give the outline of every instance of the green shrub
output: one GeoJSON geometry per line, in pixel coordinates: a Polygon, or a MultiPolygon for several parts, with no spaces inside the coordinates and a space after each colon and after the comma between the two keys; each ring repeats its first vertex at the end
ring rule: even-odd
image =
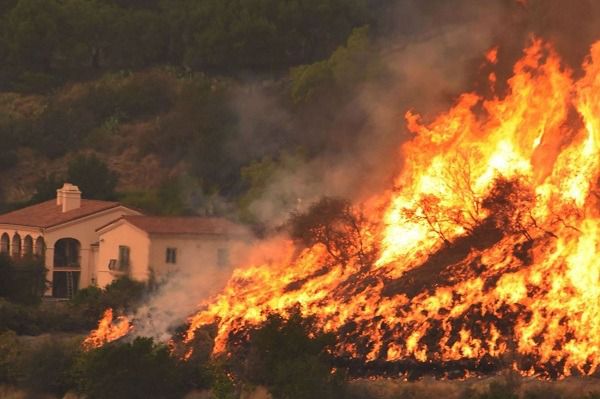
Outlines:
{"type": "Polygon", "coordinates": [[[99,318],[107,308],[120,309],[130,309],[140,302],[147,292],[146,284],[124,277],[114,281],[103,289],[93,286],[88,287],[78,291],[70,302],[70,305],[79,316],[81,321],[89,328],[95,327],[99,318]]]}
{"type": "Polygon", "coordinates": [[[43,263],[43,259],[35,257],[27,257],[17,260],[13,260],[6,254],[0,254],[0,296],[4,297],[16,303],[29,304],[35,304],[39,303],[46,289],[46,274],[47,270],[43,263]]]}
{"type": "Polygon", "coordinates": [[[184,367],[180,361],[170,356],[167,346],[155,344],[150,338],[136,338],[132,343],[113,343],[81,354],[74,369],[74,373],[79,391],[84,394],[90,399],[128,399],[145,398],[179,399],[191,386],[185,377],[186,373],[184,367]]]}
{"type": "Polygon", "coordinates": [[[321,332],[315,328],[314,319],[302,317],[298,309],[294,309],[288,318],[275,314],[269,315],[265,323],[249,332],[247,343],[237,347],[238,351],[231,347],[234,353],[231,364],[233,372],[243,381],[256,385],[265,385],[276,398],[289,399],[338,398],[344,395],[341,373],[332,372],[333,368],[327,351],[335,342],[334,335],[321,332]]]}
{"type": "Polygon", "coordinates": [[[22,361],[22,370],[23,376],[20,383],[23,387],[36,392],[43,393],[50,393],[62,396],[73,387],[71,372],[80,351],[81,342],[77,339],[68,339],[48,338],[39,343],[34,344],[24,355],[22,361]]]}

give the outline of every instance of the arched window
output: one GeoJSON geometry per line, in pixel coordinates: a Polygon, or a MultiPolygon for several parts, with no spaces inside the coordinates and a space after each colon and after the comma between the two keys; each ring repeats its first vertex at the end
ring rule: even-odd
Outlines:
{"type": "Polygon", "coordinates": [[[33,240],[31,236],[30,235],[26,235],[23,241],[23,252],[24,256],[32,256],[33,254],[33,240]]]}
{"type": "Polygon", "coordinates": [[[40,236],[36,239],[35,244],[35,255],[39,257],[43,257],[45,253],[45,244],[44,240],[42,236],[40,236]]]}
{"type": "Polygon", "coordinates": [[[12,249],[11,253],[13,257],[19,257],[21,254],[21,238],[19,234],[15,233],[12,240],[12,244],[11,249],[12,249]]]}
{"type": "Polygon", "coordinates": [[[10,242],[10,238],[8,234],[7,233],[3,233],[0,239],[0,252],[5,254],[9,254],[10,242]]]}
{"type": "Polygon", "coordinates": [[[57,241],[54,245],[54,267],[80,267],[80,250],[81,246],[79,241],[73,238],[62,238],[57,241]]]}

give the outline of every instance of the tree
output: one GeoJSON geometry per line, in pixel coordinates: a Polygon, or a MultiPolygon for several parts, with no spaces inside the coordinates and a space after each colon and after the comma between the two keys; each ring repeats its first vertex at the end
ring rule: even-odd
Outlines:
{"type": "Polygon", "coordinates": [[[184,367],[180,361],[170,356],[169,350],[166,346],[154,343],[151,338],[142,338],[138,337],[131,343],[113,343],[82,353],[74,368],[75,378],[79,391],[91,399],[102,399],[106,398],[121,399],[144,399],[148,398],[179,399],[190,387],[190,383],[185,379],[186,373],[184,367]]]}
{"type": "Polygon", "coordinates": [[[358,85],[378,75],[382,71],[376,53],[372,48],[372,44],[369,37],[369,27],[365,26],[353,30],[346,43],[335,50],[328,59],[305,65],[298,66],[291,69],[290,75],[291,81],[291,88],[290,93],[294,103],[301,104],[309,102],[318,96],[323,96],[330,92],[338,93],[338,95],[343,95],[358,85]]]}
{"type": "Polygon", "coordinates": [[[32,204],[36,204],[42,202],[52,199],[56,197],[56,190],[62,187],[64,179],[55,173],[52,173],[37,180],[34,187],[35,191],[29,202],[32,204]]]}
{"type": "Polygon", "coordinates": [[[5,297],[11,301],[24,304],[35,304],[39,303],[46,289],[47,283],[46,276],[47,270],[44,265],[43,259],[35,257],[28,257],[14,261],[6,254],[0,254],[0,296],[5,297]]]}
{"type": "Polygon", "coordinates": [[[488,210],[496,225],[502,231],[508,233],[516,233],[521,234],[529,241],[533,240],[529,230],[538,227],[537,223],[532,214],[532,210],[535,204],[535,194],[527,184],[522,179],[518,178],[508,179],[501,176],[495,180],[491,191],[482,202],[482,208],[488,210]]]}
{"type": "Polygon", "coordinates": [[[115,189],[118,181],[118,174],[107,167],[109,166],[93,154],[87,156],[81,155],[72,160],[69,164],[66,178],[69,182],[78,186],[84,197],[89,199],[110,200],[114,200],[116,197],[115,189]]]}
{"type": "Polygon", "coordinates": [[[7,24],[8,39],[11,46],[11,57],[14,62],[34,70],[41,70],[48,73],[52,68],[52,62],[60,44],[61,36],[62,10],[57,0],[19,0],[15,7],[8,13],[7,24]]]}
{"type": "Polygon", "coordinates": [[[291,237],[308,247],[321,244],[325,247],[332,258],[343,265],[347,263],[353,258],[357,258],[360,263],[365,266],[372,262],[375,251],[367,246],[363,238],[363,231],[366,227],[367,222],[363,215],[351,207],[350,203],[346,200],[338,198],[325,197],[311,206],[306,213],[295,214],[290,218],[291,237]]]}

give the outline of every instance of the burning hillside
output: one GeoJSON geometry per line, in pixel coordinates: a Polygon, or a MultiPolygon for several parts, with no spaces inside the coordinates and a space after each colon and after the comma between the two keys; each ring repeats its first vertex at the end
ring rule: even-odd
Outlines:
{"type": "MultiPolygon", "coordinates": [[[[473,93],[462,94],[454,107],[428,124],[422,124],[418,115],[408,111],[406,118],[414,138],[403,146],[399,155],[404,165],[392,188],[357,206],[329,198],[312,207],[308,214],[295,216],[292,239],[279,246],[271,262],[238,268],[222,293],[201,304],[198,313],[191,317],[186,339],[191,342],[198,327],[216,323],[218,330],[214,352],[226,351],[230,337],[264,321],[268,312],[284,313],[297,304],[303,314],[314,316],[325,331],[335,331],[339,341],[335,356],[362,364],[470,364],[475,371],[500,362],[528,375],[560,376],[595,373],[600,363],[600,264],[597,259],[600,224],[597,185],[600,175],[600,43],[593,46],[581,77],[574,77],[550,46],[536,39],[516,64],[505,95],[487,99],[473,93]]],[[[87,342],[94,346],[128,332],[121,319],[116,326],[106,323],[87,342]]],[[[494,48],[485,59],[495,64],[498,54],[494,48]]],[[[497,78],[491,74],[488,82],[493,88],[497,78]]]]}

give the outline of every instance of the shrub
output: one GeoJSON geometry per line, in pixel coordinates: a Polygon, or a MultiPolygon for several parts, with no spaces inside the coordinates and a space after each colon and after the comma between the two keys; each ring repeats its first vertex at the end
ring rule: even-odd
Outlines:
{"type": "Polygon", "coordinates": [[[114,281],[103,289],[92,286],[86,288],[78,291],[70,303],[71,307],[79,314],[81,320],[89,328],[93,328],[102,314],[107,308],[120,309],[129,309],[136,305],[143,297],[147,291],[146,284],[132,280],[126,277],[124,277],[114,281]]]}
{"type": "Polygon", "coordinates": [[[136,338],[133,342],[124,344],[114,343],[81,354],[74,369],[75,376],[79,390],[90,399],[101,398],[123,399],[170,398],[180,398],[191,387],[186,380],[184,367],[179,360],[171,357],[166,346],[155,344],[151,338],[136,338]]]}
{"type": "Polygon", "coordinates": [[[19,373],[18,364],[21,354],[20,347],[18,343],[16,334],[12,331],[7,331],[0,334],[0,383],[7,383],[12,384],[16,382],[19,373]]]}
{"type": "Polygon", "coordinates": [[[62,396],[73,386],[71,372],[80,349],[80,341],[76,339],[65,340],[65,339],[50,338],[44,340],[40,343],[35,344],[23,357],[23,363],[22,367],[23,377],[21,381],[22,386],[33,391],[43,393],[51,393],[62,396]]]}
{"type": "Polygon", "coordinates": [[[339,372],[334,373],[327,350],[335,343],[334,335],[321,332],[315,328],[314,319],[302,317],[298,309],[293,309],[289,317],[285,318],[276,314],[269,315],[265,323],[249,332],[247,342],[233,349],[232,370],[243,380],[252,384],[267,386],[275,398],[290,399],[337,398],[343,395],[342,379],[339,372]],[[249,349],[240,349],[245,346],[249,349]]]}
{"type": "Polygon", "coordinates": [[[35,257],[27,257],[14,261],[6,254],[0,254],[0,295],[16,303],[29,304],[36,304],[40,302],[46,288],[46,274],[47,270],[43,264],[43,260],[35,257]]]}

